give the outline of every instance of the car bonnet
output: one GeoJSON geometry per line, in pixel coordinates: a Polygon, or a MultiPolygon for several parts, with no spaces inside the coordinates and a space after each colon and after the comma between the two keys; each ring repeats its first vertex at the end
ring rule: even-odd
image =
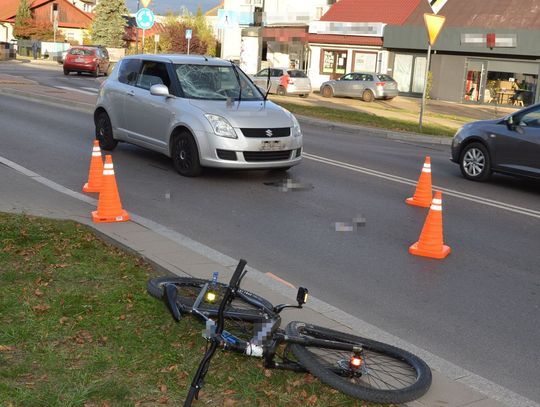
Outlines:
{"type": "Polygon", "coordinates": [[[190,104],[197,107],[205,113],[218,115],[226,118],[233,127],[241,128],[244,127],[254,128],[273,127],[292,127],[293,123],[289,113],[280,107],[269,101],[242,101],[241,103],[235,102],[228,104],[224,101],[216,101],[191,99],[190,104]]]}

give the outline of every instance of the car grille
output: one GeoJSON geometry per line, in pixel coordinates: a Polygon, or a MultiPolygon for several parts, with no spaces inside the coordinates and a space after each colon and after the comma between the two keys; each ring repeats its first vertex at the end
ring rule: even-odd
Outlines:
{"type": "Polygon", "coordinates": [[[216,151],[218,158],[225,160],[235,161],[237,160],[236,151],[218,149],[216,151]]]}
{"type": "Polygon", "coordinates": [[[287,150],[283,151],[277,151],[255,152],[243,152],[245,161],[250,162],[278,161],[288,160],[290,158],[292,150],[287,150]]]}
{"type": "Polygon", "coordinates": [[[289,126],[284,128],[242,128],[241,130],[244,136],[250,138],[265,138],[282,137],[286,137],[290,135],[290,130],[289,126]]]}

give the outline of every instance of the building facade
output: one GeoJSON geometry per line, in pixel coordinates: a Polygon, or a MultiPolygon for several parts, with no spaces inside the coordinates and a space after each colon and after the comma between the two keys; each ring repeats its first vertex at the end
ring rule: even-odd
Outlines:
{"type": "MultiPolygon", "coordinates": [[[[519,0],[453,0],[445,3],[438,13],[447,19],[433,48],[430,67],[432,74],[430,98],[469,103],[494,103],[506,105],[524,106],[539,101],[538,86],[538,77],[540,70],[540,12],[524,12],[524,2],[519,0]]],[[[383,46],[390,51],[389,65],[402,93],[421,95],[428,45],[422,14],[432,12],[427,2],[422,1],[402,26],[386,26],[383,46]]],[[[527,0],[527,10],[540,10],[540,0],[527,0]]]]}

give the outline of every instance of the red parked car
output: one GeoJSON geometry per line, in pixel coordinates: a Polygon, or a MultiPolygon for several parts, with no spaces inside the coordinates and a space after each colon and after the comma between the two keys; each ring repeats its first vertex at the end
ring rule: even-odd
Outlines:
{"type": "Polygon", "coordinates": [[[88,72],[92,74],[96,77],[103,73],[106,77],[110,62],[108,53],[105,47],[99,46],[74,46],[69,49],[64,59],[63,66],[64,74],[68,76],[70,72],[77,72],[79,75],[83,72],[88,72]]]}

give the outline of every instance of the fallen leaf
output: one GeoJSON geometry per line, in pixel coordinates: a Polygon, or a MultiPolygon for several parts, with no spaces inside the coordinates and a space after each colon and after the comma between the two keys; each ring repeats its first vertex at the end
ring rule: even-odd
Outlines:
{"type": "Polygon", "coordinates": [[[166,393],[167,391],[168,390],[166,385],[161,385],[159,388],[162,393],[166,393]]]}
{"type": "Polygon", "coordinates": [[[223,405],[226,407],[231,407],[235,406],[237,402],[235,400],[231,399],[225,399],[223,405]]]}
{"type": "Polygon", "coordinates": [[[169,402],[169,398],[165,396],[164,396],[160,398],[156,401],[160,404],[168,404],[169,402]]]}
{"type": "Polygon", "coordinates": [[[14,350],[14,347],[5,345],[0,345],[0,352],[5,352],[14,350]]]}
{"type": "Polygon", "coordinates": [[[318,398],[316,395],[313,395],[307,399],[307,403],[311,405],[313,405],[317,402],[318,398]]]}
{"type": "Polygon", "coordinates": [[[45,294],[38,288],[34,291],[35,296],[40,297],[41,297],[45,294]]]}
{"type": "MultiPolygon", "coordinates": [[[[271,370],[267,369],[264,370],[264,375],[268,378],[272,376],[272,374],[271,370]]],[[[293,384],[294,386],[294,383],[293,384]]]]}
{"type": "Polygon", "coordinates": [[[50,306],[48,305],[38,305],[31,308],[37,313],[44,313],[50,309],[50,306]]]}
{"type": "Polygon", "coordinates": [[[236,394],[236,391],[232,389],[228,389],[224,391],[223,390],[223,394],[229,395],[234,394],[236,394]]]}
{"type": "Polygon", "coordinates": [[[121,315],[120,315],[118,319],[121,320],[125,320],[126,318],[127,317],[123,314],[121,315]]]}
{"type": "Polygon", "coordinates": [[[63,325],[69,320],[69,318],[64,316],[65,317],[60,318],[59,321],[60,324],[63,325]]]}

